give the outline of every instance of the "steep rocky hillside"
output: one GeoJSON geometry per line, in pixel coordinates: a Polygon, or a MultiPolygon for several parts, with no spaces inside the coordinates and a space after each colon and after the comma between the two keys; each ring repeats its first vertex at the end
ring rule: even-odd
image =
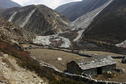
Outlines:
{"type": "Polygon", "coordinates": [[[83,0],[79,2],[74,2],[63,5],[55,9],[57,11],[62,14],[68,18],[72,21],[73,21],[79,17],[85,14],[90,12],[95,9],[100,7],[101,6],[105,3],[109,1],[110,0],[83,0]]]}
{"type": "Polygon", "coordinates": [[[21,83],[26,84],[30,84],[28,83],[33,84],[49,84],[47,83],[41,78],[36,74],[35,73],[25,69],[19,66],[17,63],[19,60],[18,58],[18,60],[12,56],[9,55],[2,52],[0,52],[0,84],[23,84],[21,83]]]}
{"type": "Polygon", "coordinates": [[[7,21],[2,18],[0,18],[0,40],[9,41],[13,41],[26,42],[31,42],[32,40],[35,36],[36,35],[23,29],[18,27],[19,26],[16,26],[13,24],[7,21]]]}
{"type": "Polygon", "coordinates": [[[126,14],[126,0],[114,0],[111,4],[106,7],[98,16],[96,16],[94,20],[91,24],[86,30],[83,34],[83,39],[89,39],[101,41],[105,41],[105,42],[114,44],[119,43],[125,40],[126,40],[126,32],[125,34],[126,28],[126,16],[125,18],[126,14]]]}
{"type": "MultiPolygon", "coordinates": [[[[110,6],[110,2],[111,4],[113,0],[108,0],[110,1],[107,1],[103,4],[97,8],[85,14],[78,18],[74,21],[71,23],[72,28],[74,29],[72,30],[77,30],[78,35],[77,36],[74,40],[74,41],[78,41],[82,36],[83,33],[88,27],[92,22],[97,15],[99,15],[99,13],[101,13],[109,4],[110,6]]],[[[96,3],[97,3],[97,2],[96,1],[96,3]]]]}
{"type": "Polygon", "coordinates": [[[105,8],[111,3],[112,3],[113,0],[108,0],[110,1],[107,1],[103,4],[97,8],[85,14],[78,18],[74,21],[73,20],[72,24],[76,29],[80,28],[83,29],[87,28],[96,16],[101,12],[103,12],[101,11],[105,9],[103,8],[105,8]]]}
{"type": "Polygon", "coordinates": [[[65,31],[68,30],[69,26],[69,21],[63,16],[62,16],[56,12],[49,8],[45,6],[41,5],[32,5],[28,6],[19,8],[11,8],[5,11],[3,11],[5,12],[1,15],[9,21],[15,23],[15,24],[20,26],[20,27],[24,28],[29,31],[31,31],[39,35],[50,35],[60,33],[65,31]]]}
{"type": "Polygon", "coordinates": [[[4,8],[2,9],[14,7],[19,7],[20,5],[10,0],[0,0],[0,8],[4,8]]]}
{"type": "MultiPolygon", "coordinates": [[[[64,11],[65,10],[66,13],[67,10],[71,10],[71,13],[68,13],[68,15],[77,17],[74,19],[77,19],[73,21],[70,25],[72,28],[72,30],[66,33],[70,35],[72,33],[73,33],[72,36],[67,37],[71,39],[71,37],[73,42],[78,42],[79,40],[79,38],[80,40],[82,36],[84,31],[85,31],[92,22],[97,15],[99,15],[99,13],[101,13],[104,9],[105,8],[111,3],[112,3],[113,0],[84,0],[80,2],[75,2],[71,3],[71,5],[68,4],[68,5],[61,6],[61,9],[62,7],[64,11]],[[67,7],[70,7],[66,9],[65,8],[67,7]],[[76,8],[76,12],[75,10],[76,8]],[[74,15],[71,15],[72,14],[74,15]]],[[[60,7],[58,8],[55,10],[60,9],[60,7]]],[[[58,11],[62,11],[62,9],[60,10],[58,11]]],[[[87,43],[86,44],[87,46],[87,43]]]]}

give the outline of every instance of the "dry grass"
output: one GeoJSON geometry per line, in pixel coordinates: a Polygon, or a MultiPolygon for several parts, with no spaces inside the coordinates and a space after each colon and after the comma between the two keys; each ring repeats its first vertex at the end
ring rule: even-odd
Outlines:
{"type": "Polygon", "coordinates": [[[117,68],[120,68],[124,70],[125,72],[126,70],[126,64],[121,63],[121,59],[115,59],[117,63],[117,68]]]}
{"type": "Polygon", "coordinates": [[[91,55],[96,55],[109,56],[123,56],[125,55],[115,53],[102,51],[81,51],[81,53],[91,55]]]}
{"type": "Polygon", "coordinates": [[[113,78],[108,78],[104,75],[99,75],[94,79],[100,80],[111,81],[122,82],[126,82],[126,74],[123,74],[119,73],[121,74],[118,73],[116,74],[115,75],[113,78]]]}
{"type": "Polygon", "coordinates": [[[43,49],[30,49],[32,50],[27,50],[31,52],[31,55],[35,57],[36,59],[41,60],[48,63],[53,65],[59,69],[62,70],[66,70],[66,64],[71,61],[77,59],[84,58],[86,57],[82,57],[76,54],[69,53],[62,51],[55,50],[43,49]],[[60,61],[57,60],[57,58],[62,58],[62,60],[60,61]]]}

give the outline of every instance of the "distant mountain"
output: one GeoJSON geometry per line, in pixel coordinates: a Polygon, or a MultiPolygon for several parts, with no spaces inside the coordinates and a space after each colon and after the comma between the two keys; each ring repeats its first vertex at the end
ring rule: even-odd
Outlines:
{"type": "Polygon", "coordinates": [[[4,9],[14,7],[20,7],[20,5],[10,0],[0,0],[0,8],[4,9]]]}
{"type": "Polygon", "coordinates": [[[103,41],[109,43],[116,44],[121,42],[125,40],[126,40],[126,16],[125,18],[126,14],[126,0],[112,0],[114,1],[110,4],[104,9],[103,10],[103,11],[98,14],[90,25],[85,31],[83,34],[83,35],[82,39],[84,40],[85,38],[88,39],[100,41],[103,41]]]}
{"type": "Polygon", "coordinates": [[[57,11],[62,14],[68,18],[69,18],[69,20],[73,21],[79,17],[96,9],[97,8],[98,8],[104,4],[105,3],[109,1],[110,0],[82,0],[84,1],[77,2],[73,2],[66,4],[63,5],[55,9],[57,11]]]}
{"type": "Polygon", "coordinates": [[[5,10],[1,8],[0,8],[0,14],[5,10]]]}
{"type": "Polygon", "coordinates": [[[33,32],[39,35],[50,35],[60,33],[65,31],[69,29],[69,20],[68,20],[63,16],[49,8],[45,6],[41,5],[29,5],[31,6],[19,7],[11,8],[3,12],[2,17],[3,17],[9,21],[14,23],[22,28],[24,28],[29,31],[33,32]]]}

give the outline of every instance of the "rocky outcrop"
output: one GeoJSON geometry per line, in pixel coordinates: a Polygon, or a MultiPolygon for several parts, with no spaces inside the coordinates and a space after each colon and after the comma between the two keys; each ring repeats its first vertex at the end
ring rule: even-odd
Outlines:
{"type": "Polygon", "coordinates": [[[110,0],[83,0],[79,2],[74,2],[63,5],[55,9],[57,11],[62,14],[68,18],[72,21],[73,21],[81,16],[90,12],[98,8],[104,4],[105,3],[109,1],[110,0]]]}
{"type": "Polygon", "coordinates": [[[61,15],[49,8],[45,6],[41,5],[32,5],[28,6],[19,8],[12,8],[7,10],[3,12],[2,16],[10,22],[12,22],[21,27],[22,28],[27,29],[25,30],[32,31],[34,33],[35,33],[39,35],[50,35],[60,33],[65,31],[69,29],[69,22],[65,17],[61,15]]]}
{"type": "Polygon", "coordinates": [[[126,47],[126,40],[120,43],[117,43],[116,46],[119,47],[120,47],[125,49],[126,47]]]}
{"type": "Polygon", "coordinates": [[[25,69],[18,65],[17,62],[18,62],[17,59],[12,56],[9,55],[2,52],[0,52],[0,84],[26,84],[30,83],[31,84],[49,84],[46,82],[35,73],[25,69]]]}
{"type": "Polygon", "coordinates": [[[16,3],[11,0],[0,0],[0,8],[6,9],[7,8],[15,7],[19,7],[20,5],[16,3]]]}
{"type": "Polygon", "coordinates": [[[41,45],[45,47],[54,48],[70,48],[71,44],[71,41],[69,39],[56,35],[51,35],[49,36],[37,36],[35,37],[37,38],[33,39],[33,43],[36,44],[41,45]]]}
{"type": "Polygon", "coordinates": [[[20,42],[32,42],[32,40],[35,36],[36,35],[23,29],[18,27],[19,26],[16,26],[13,24],[1,18],[0,19],[0,40],[8,41],[15,42],[15,41],[20,42]]]}

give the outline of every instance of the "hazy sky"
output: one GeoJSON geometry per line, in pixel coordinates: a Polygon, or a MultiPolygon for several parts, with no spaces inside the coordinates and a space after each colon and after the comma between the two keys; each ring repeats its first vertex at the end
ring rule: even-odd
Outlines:
{"type": "Polygon", "coordinates": [[[37,4],[43,4],[49,7],[54,9],[55,8],[60,5],[71,2],[78,1],[82,1],[80,0],[11,0],[14,1],[24,6],[24,5],[37,4]]]}

